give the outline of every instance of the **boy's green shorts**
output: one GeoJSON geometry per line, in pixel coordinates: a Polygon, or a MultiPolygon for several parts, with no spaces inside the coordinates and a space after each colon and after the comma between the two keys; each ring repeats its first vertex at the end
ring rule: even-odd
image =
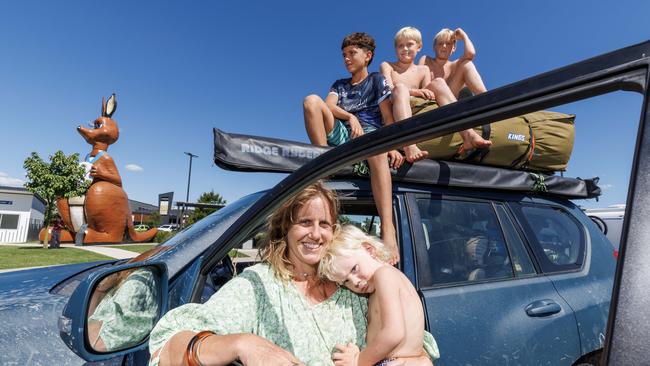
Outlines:
{"type": "MultiPolygon", "coordinates": [[[[328,146],[337,146],[351,140],[350,131],[346,124],[342,121],[337,119],[335,122],[334,128],[326,135],[328,146]]],[[[375,126],[364,124],[362,124],[362,128],[365,133],[369,133],[377,129],[375,126]]]]}

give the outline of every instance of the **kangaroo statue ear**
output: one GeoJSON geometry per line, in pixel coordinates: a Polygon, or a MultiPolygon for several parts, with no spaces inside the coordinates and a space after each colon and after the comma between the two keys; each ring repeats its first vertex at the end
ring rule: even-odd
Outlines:
{"type": "Polygon", "coordinates": [[[104,97],[102,97],[102,108],[101,115],[102,117],[106,117],[106,102],[104,97]]]}
{"type": "Polygon", "coordinates": [[[116,96],[114,92],[109,98],[105,106],[105,113],[104,115],[110,118],[112,116],[116,109],[117,105],[116,96]]]}

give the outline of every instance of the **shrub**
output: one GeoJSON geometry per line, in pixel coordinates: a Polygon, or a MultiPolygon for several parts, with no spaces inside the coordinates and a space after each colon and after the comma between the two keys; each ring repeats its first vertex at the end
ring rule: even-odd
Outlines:
{"type": "Polygon", "coordinates": [[[169,239],[175,235],[177,233],[173,231],[172,232],[164,231],[158,231],[153,240],[154,242],[161,243],[169,239]]]}

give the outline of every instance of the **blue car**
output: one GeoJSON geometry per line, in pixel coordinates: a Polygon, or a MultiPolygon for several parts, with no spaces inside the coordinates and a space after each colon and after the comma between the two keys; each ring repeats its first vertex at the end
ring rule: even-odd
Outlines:
{"type": "MultiPolygon", "coordinates": [[[[145,365],[148,360],[148,335],[156,321],[170,309],[189,302],[203,302],[252,262],[230,259],[231,248],[254,248],[265,218],[285,200],[315,180],[328,177],[326,185],[340,193],[342,218],[374,234],[381,228],[367,178],[358,176],[350,166],[368,155],[471,127],[619,90],[648,95],[639,64],[648,64],[650,41],[469,98],[360,137],[334,149],[320,149],[286,141],[225,134],[215,129],[216,164],[238,170],[294,172],[270,190],[251,194],[210,215],[134,261],[112,261],[19,271],[0,275],[0,364],[57,365],[105,364],[110,365],[145,365]],[[244,140],[261,148],[248,150],[250,155],[233,154],[244,140]],[[124,316],[110,317],[117,308],[124,316]],[[284,150],[296,153],[272,154],[284,150]]],[[[404,166],[394,173],[393,201],[401,258],[399,267],[419,291],[425,312],[427,329],[436,337],[442,355],[436,365],[594,365],[607,356],[612,335],[607,331],[612,299],[616,264],[611,245],[596,225],[570,199],[597,197],[600,193],[596,180],[584,180],[524,171],[430,160],[404,166]]],[[[618,326],[614,318],[608,327],[618,326]]],[[[635,215],[625,213],[634,222],[635,215]]]]}

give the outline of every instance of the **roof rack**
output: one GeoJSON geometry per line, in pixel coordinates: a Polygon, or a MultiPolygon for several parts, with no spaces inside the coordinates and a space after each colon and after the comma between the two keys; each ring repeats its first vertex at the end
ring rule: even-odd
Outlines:
{"type": "MultiPolygon", "coordinates": [[[[429,184],[438,186],[465,187],[523,192],[574,199],[594,198],[600,196],[601,191],[597,184],[599,178],[584,179],[576,178],[567,178],[555,175],[456,162],[425,159],[414,164],[405,163],[397,170],[390,170],[394,181],[429,184]]],[[[225,170],[245,172],[263,172],[292,173],[303,165],[331,149],[293,141],[263,137],[230,133],[214,128],[214,163],[225,170]]],[[[337,172],[333,177],[350,178],[358,178],[363,175],[358,174],[353,167],[349,166],[337,172]]]]}

